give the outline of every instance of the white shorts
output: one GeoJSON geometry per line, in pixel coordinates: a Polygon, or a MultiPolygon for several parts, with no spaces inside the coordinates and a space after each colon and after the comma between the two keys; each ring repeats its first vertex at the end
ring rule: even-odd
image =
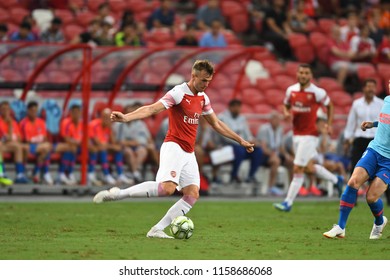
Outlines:
{"type": "Polygon", "coordinates": [[[164,142],[161,147],[160,154],[160,164],[159,169],[156,176],[156,181],[159,182],[171,181],[177,184],[177,189],[180,190],[190,185],[200,186],[200,178],[198,166],[194,152],[190,153],[184,151],[177,143],[173,142],[164,142]]]}
{"type": "Polygon", "coordinates": [[[307,135],[301,136],[303,135],[299,135],[297,136],[293,136],[293,143],[295,156],[294,160],[294,164],[298,166],[304,167],[308,164],[310,160],[314,159],[318,154],[317,150],[318,144],[318,137],[314,136],[307,135]]]}

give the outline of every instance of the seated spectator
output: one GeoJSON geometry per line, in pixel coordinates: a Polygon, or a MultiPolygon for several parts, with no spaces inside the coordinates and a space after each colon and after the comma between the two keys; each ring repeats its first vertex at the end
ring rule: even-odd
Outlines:
{"type": "Polygon", "coordinates": [[[375,43],[376,46],[379,46],[382,41],[384,35],[385,29],[384,29],[380,26],[381,12],[379,7],[373,7],[369,15],[368,16],[367,23],[369,27],[370,31],[370,33],[369,37],[373,39],[375,43]]]}
{"type": "Polygon", "coordinates": [[[115,24],[115,20],[110,14],[111,10],[110,9],[110,5],[106,2],[102,3],[101,3],[98,8],[98,14],[96,19],[100,22],[104,22],[105,21],[110,22],[112,26],[115,24]]]}
{"type": "Polygon", "coordinates": [[[351,58],[353,57],[353,53],[350,49],[349,44],[341,39],[341,35],[339,26],[335,25],[337,26],[333,26],[331,36],[332,36],[328,42],[329,51],[329,55],[328,60],[331,71],[336,74],[338,83],[343,86],[348,75],[351,74],[355,74],[357,70],[357,67],[355,63],[351,62],[351,58]]]}
{"type": "Polygon", "coordinates": [[[282,148],[283,132],[283,128],[281,124],[282,117],[279,113],[275,111],[270,115],[269,122],[261,126],[258,131],[256,139],[257,141],[257,145],[262,149],[264,156],[263,165],[270,168],[270,174],[268,184],[269,190],[271,194],[278,195],[282,195],[283,191],[276,186],[276,182],[278,169],[284,159],[284,158],[289,156],[284,154],[284,150],[282,148]]]}
{"type": "Polygon", "coordinates": [[[171,0],[160,0],[160,7],[153,11],[153,12],[149,18],[148,21],[147,25],[147,29],[150,30],[154,28],[160,28],[164,27],[169,28],[173,28],[175,20],[175,12],[172,8],[171,6],[172,6],[171,0]]]}
{"type": "Polygon", "coordinates": [[[138,47],[143,46],[145,45],[141,38],[138,34],[135,26],[133,25],[128,25],[124,26],[123,31],[118,32],[115,36],[115,45],[118,46],[131,46],[138,47]]]}
{"type": "Polygon", "coordinates": [[[305,0],[298,0],[294,9],[290,10],[288,14],[288,22],[289,26],[293,32],[306,34],[310,31],[308,28],[307,23],[309,19],[309,16],[305,13],[304,8],[305,10],[305,0]]]}
{"type": "Polygon", "coordinates": [[[366,1],[356,0],[343,0],[341,1],[337,1],[338,3],[336,4],[338,9],[337,10],[338,15],[342,17],[348,17],[348,15],[352,12],[356,14],[359,14],[362,9],[362,4],[366,1]]]}
{"type": "MultiPolygon", "coordinates": [[[[123,152],[125,157],[125,161],[128,165],[131,173],[131,177],[137,182],[143,181],[141,173],[144,164],[149,156],[156,165],[158,162],[158,157],[154,142],[148,129],[144,121],[140,120],[136,120],[128,123],[115,123],[114,128],[116,139],[123,148],[123,152]]],[[[135,104],[126,106],[124,110],[126,114],[134,111],[143,105],[137,102],[135,104]]]]}
{"type": "Polygon", "coordinates": [[[378,62],[385,63],[390,63],[390,30],[385,30],[383,39],[379,46],[378,45],[377,52],[378,62]]]}
{"type": "Polygon", "coordinates": [[[6,177],[4,168],[3,159],[3,145],[1,141],[0,142],[0,185],[5,186],[9,186],[13,184],[13,181],[10,179],[6,177]]]}
{"type": "MultiPolygon", "coordinates": [[[[76,162],[76,155],[80,153],[80,149],[83,136],[83,126],[81,118],[81,106],[78,104],[73,104],[70,108],[69,117],[63,119],[60,126],[60,134],[64,142],[70,149],[62,153],[59,168],[59,182],[68,185],[73,185],[77,183],[76,179],[73,172],[74,166],[76,162]]],[[[95,176],[90,176],[89,183],[96,185],[102,185],[101,181],[97,180],[95,176]]],[[[89,143],[88,147],[89,153],[96,153],[97,149],[95,146],[89,143]]]]}
{"type": "Polygon", "coordinates": [[[59,43],[64,42],[64,35],[62,31],[61,32],[62,21],[60,18],[56,17],[52,19],[50,27],[41,34],[41,38],[42,42],[51,43],[59,43]]]}
{"type": "Polygon", "coordinates": [[[260,33],[263,19],[264,19],[265,14],[265,10],[269,8],[270,6],[269,2],[266,0],[253,0],[247,3],[247,10],[249,14],[250,18],[250,26],[249,30],[253,32],[255,34],[260,33]]]}
{"type": "Polygon", "coordinates": [[[190,25],[186,27],[186,31],[185,35],[176,42],[176,45],[179,46],[198,46],[198,41],[195,35],[195,28],[192,26],[190,25]]]}
{"type": "Polygon", "coordinates": [[[369,38],[369,29],[368,25],[364,25],[361,30],[360,35],[356,35],[351,38],[350,45],[350,49],[352,53],[352,61],[357,62],[362,62],[371,63],[376,54],[376,52],[375,43],[373,39],[369,38]]]}
{"type": "Polygon", "coordinates": [[[89,158],[88,179],[93,182],[96,178],[95,173],[95,166],[98,159],[101,165],[104,176],[104,182],[112,185],[117,183],[131,184],[132,182],[123,174],[123,154],[121,145],[116,142],[115,134],[112,129],[112,123],[110,119],[111,110],[107,108],[101,112],[101,117],[93,120],[89,123],[89,136],[91,144],[97,148],[97,152],[90,152],[89,158]],[[108,157],[109,152],[114,152],[114,160],[118,177],[116,181],[112,175],[111,175],[109,166],[108,157]]]}
{"type": "Polygon", "coordinates": [[[216,20],[214,22],[213,20],[211,27],[211,31],[205,32],[199,42],[199,46],[202,47],[227,47],[227,42],[226,44],[225,38],[222,32],[221,33],[222,26],[221,22],[220,22],[216,20]]]}
{"type": "Polygon", "coordinates": [[[340,32],[341,40],[349,43],[352,37],[356,35],[359,35],[360,31],[359,26],[359,20],[358,15],[354,12],[350,12],[348,15],[347,20],[347,24],[343,26],[340,27],[340,32]]]}
{"type": "Polygon", "coordinates": [[[287,59],[291,58],[292,54],[288,39],[288,35],[292,32],[288,24],[284,0],[275,0],[270,8],[266,10],[266,12],[263,23],[263,27],[261,37],[266,41],[272,44],[272,45],[275,50],[282,58],[287,59]]]}
{"type": "Polygon", "coordinates": [[[48,141],[45,121],[37,116],[38,112],[38,103],[34,101],[30,101],[27,106],[27,115],[20,123],[21,138],[28,146],[28,153],[36,156],[36,163],[34,169],[32,173],[34,183],[40,183],[42,175],[45,182],[50,185],[53,185],[54,182],[49,172],[50,154],[52,148],[52,144],[48,141]]]}
{"type": "Polygon", "coordinates": [[[196,20],[198,29],[205,31],[211,28],[212,23],[216,20],[220,22],[223,26],[225,21],[220,8],[219,7],[219,0],[209,0],[206,4],[198,8],[196,15],[196,20]]]}
{"type": "Polygon", "coordinates": [[[88,31],[83,32],[75,37],[71,42],[72,44],[76,44],[83,43],[88,44],[92,46],[97,46],[99,43],[99,35],[101,31],[100,21],[95,19],[89,23],[87,30],[88,31]]]}
{"type": "Polygon", "coordinates": [[[133,12],[130,10],[125,10],[123,13],[119,26],[119,30],[122,31],[123,31],[124,27],[128,25],[130,25],[135,26],[138,34],[141,38],[146,28],[144,23],[140,21],[136,21],[133,12]]]}
{"type": "Polygon", "coordinates": [[[319,5],[318,1],[316,0],[290,0],[291,4],[292,10],[300,10],[308,17],[312,18],[316,18],[317,16],[319,5]]]}
{"type": "Polygon", "coordinates": [[[16,176],[15,183],[27,183],[29,182],[25,174],[25,166],[23,161],[24,153],[26,148],[21,141],[21,135],[18,123],[12,118],[12,113],[10,105],[8,101],[4,101],[0,103],[0,138],[2,142],[2,148],[3,152],[12,153],[13,157],[13,161],[15,162],[15,166],[16,176]]]}
{"type": "Polygon", "coordinates": [[[27,22],[22,22],[19,26],[19,30],[12,33],[9,39],[11,40],[9,41],[20,41],[31,42],[36,41],[36,39],[34,35],[31,31],[31,25],[27,22]]]}
{"type": "MultiPolygon", "coordinates": [[[[234,155],[233,166],[231,174],[231,182],[241,182],[241,180],[238,176],[238,172],[242,162],[245,159],[250,159],[251,162],[248,176],[245,181],[248,182],[255,182],[255,175],[263,159],[263,155],[261,147],[255,147],[253,153],[248,153],[245,148],[241,146],[229,139],[224,137],[223,141],[225,145],[230,145],[233,147],[234,155]]],[[[253,141],[254,139],[251,133],[246,119],[241,113],[241,100],[234,99],[229,102],[228,110],[227,110],[219,115],[220,120],[222,121],[236,133],[244,139],[249,139],[249,141],[253,141]]]]}
{"type": "Polygon", "coordinates": [[[114,44],[113,31],[112,24],[108,19],[101,21],[101,31],[98,37],[98,41],[100,46],[113,46],[114,44]]]}
{"type": "Polygon", "coordinates": [[[8,28],[6,24],[0,23],[0,42],[4,42],[8,41],[8,28]]]}

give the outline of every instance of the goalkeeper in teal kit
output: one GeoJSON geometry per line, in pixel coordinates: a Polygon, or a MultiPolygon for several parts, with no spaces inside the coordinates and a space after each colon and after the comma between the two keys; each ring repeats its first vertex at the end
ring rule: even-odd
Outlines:
{"type": "MultiPolygon", "coordinates": [[[[387,223],[387,219],[383,214],[383,203],[380,197],[386,190],[389,186],[390,182],[390,95],[384,99],[384,104],[378,117],[378,121],[372,122],[366,121],[361,124],[361,129],[364,131],[373,127],[378,127],[375,137],[369,144],[366,150],[357,164],[348,182],[348,184],[340,199],[340,208],[338,224],[333,226],[333,228],[322,234],[326,237],[331,238],[341,238],[345,237],[345,228],[348,217],[357,200],[357,193],[360,186],[367,181],[370,182],[366,197],[367,202],[375,219],[373,227],[370,235],[370,239],[379,239],[387,223]]],[[[389,82],[389,90],[390,88],[390,80],[389,82]]]]}

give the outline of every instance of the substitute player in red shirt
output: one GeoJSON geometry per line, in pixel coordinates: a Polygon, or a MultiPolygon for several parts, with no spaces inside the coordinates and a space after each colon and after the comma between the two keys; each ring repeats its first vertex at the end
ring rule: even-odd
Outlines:
{"type": "Polygon", "coordinates": [[[2,141],[2,150],[13,154],[13,159],[15,163],[16,176],[15,183],[28,183],[29,181],[25,174],[25,166],[23,161],[24,157],[24,153],[26,149],[26,145],[21,142],[21,135],[18,123],[13,119],[12,115],[12,111],[10,105],[8,101],[3,101],[0,105],[0,141],[2,141]]]}
{"type": "Polygon", "coordinates": [[[203,116],[214,129],[224,136],[236,141],[250,152],[254,151],[254,144],[248,142],[235,133],[216,117],[211,106],[209,98],[204,92],[213,77],[214,71],[213,65],[208,60],[198,60],[193,65],[190,81],[176,86],[157,102],[151,105],[144,106],[130,113],[112,112],[111,121],[127,122],[148,117],[168,109],[169,115],[169,128],[160,153],[160,165],[155,181],[148,181],[126,189],[113,188],[97,193],[93,200],[96,204],[107,201],[124,199],[130,197],[141,197],[164,196],[172,195],[176,189],[183,191],[183,197],[170,208],[166,214],[146,235],[150,238],[173,238],[165,233],[164,229],[178,216],[187,214],[199,198],[200,175],[194,152],[197,129],[200,117],[203,116]]]}
{"type": "Polygon", "coordinates": [[[21,134],[23,142],[27,143],[29,147],[29,153],[36,156],[36,163],[33,172],[33,179],[35,183],[40,182],[40,172],[41,170],[44,179],[47,184],[53,185],[53,180],[49,172],[50,154],[52,148],[52,144],[48,141],[47,136],[46,124],[45,121],[37,116],[38,112],[38,103],[34,101],[30,101],[27,105],[27,116],[20,122],[20,126],[21,134]]]}
{"type": "Polygon", "coordinates": [[[317,155],[318,138],[319,132],[316,124],[317,118],[317,111],[322,106],[327,106],[327,112],[328,130],[331,134],[333,115],[333,106],[325,90],[311,83],[312,72],[309,64],[301,64],[298,69],[297,76],[298,83],[287,88],[284,103],[284,116],[288,119],[293,117],[293,145],[295,154],[293,179],[290,185],[285,202],[273,204],[276,209],[287,212],[291,210],[293,202],[297,195],[304,181],[304,173],[310,174],[314,174],[319,178],[332,181],[339,190],[343,183],[344,178],[334,175],[322,166],[314,163],[314,159],[317,155]]]}

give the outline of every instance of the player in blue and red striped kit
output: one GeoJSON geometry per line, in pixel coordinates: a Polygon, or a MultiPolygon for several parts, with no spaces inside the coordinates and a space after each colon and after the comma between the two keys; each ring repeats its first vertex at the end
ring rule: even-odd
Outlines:
{"type": "MultiPolygon", "coordinates": [[[[386,190],[389,186],[390,182],[390,96],[386,96],[379,117],[379,121],[373,122],[364,121],[361,125],[361,129],[364,131],[373,127],[378,127],[375,137],[369,144],[368,147],[357,164],[348,182],[347,187],[341,197],[340,204],[339,220],[337,225],[334,225],[332,229],[322,234],[328,238],[341,238],[345,237],[345,229],[348,217],[357,200],[357,193],[360,186],[367,181],[371,181],[366,196],[367,202],[375,218],[373,227],[370,235],[370,239],[379,239],[382,235],[383,230],[387,224],[387,219],[383,214],[383,203],[380,197],[386,190]]],[[[389,90],[390,88],[390,80],[389,82],[389,90]]]]}

